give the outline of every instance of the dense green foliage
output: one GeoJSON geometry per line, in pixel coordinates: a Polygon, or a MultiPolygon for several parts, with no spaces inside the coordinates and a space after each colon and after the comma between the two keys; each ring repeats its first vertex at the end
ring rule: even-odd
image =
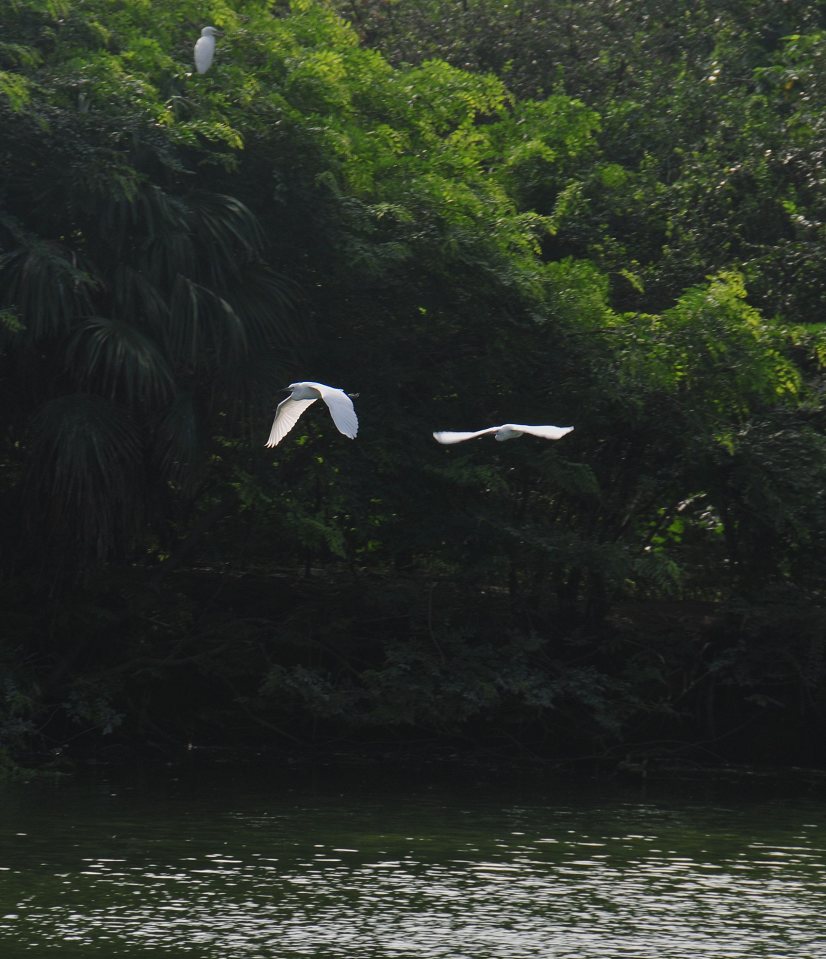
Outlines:
{"type": "Polygon", "coordinates": [[[0,739],[14,754],[69,742],[186,745],[438,739],[469,744],[518,742],[544,754],[654,752],[668,739],[717,755],[823,761],[811,729],[825,713],[826,440],[823,389],[826,234],[822,159],[826,145],[826,5],[759,0],[718,4],[438,0],[222,0],[119,3],[115,0],[11,0],[0,45],[0,387],[6,417],[0,441],[0,583],[5,627],[0,646],[0,739]],[[298,379],[322,380],[358,393],[359,439],[347,442],[314,407],[278,449],[263,449],[279,387],[298,379]],[[430,432],[514,421],[576,425],[566,440],[437,447],[430,432]],[[206,22],[222,29],[212,70],[194,74],[191,45],[206,22]]]}

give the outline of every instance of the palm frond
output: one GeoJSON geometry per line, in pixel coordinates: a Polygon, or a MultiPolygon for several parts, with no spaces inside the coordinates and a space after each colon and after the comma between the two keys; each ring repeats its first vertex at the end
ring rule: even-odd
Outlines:
{"type": "Polygon", "coordinates": [[[101,218],[100,229],[101,235],[115,239],[114,251],[117,261],[129,260],[147,277],[148,281],[163,290],[170,290],[178,274],[197,275],[200,254],[195,245],[186,204],[180,197],[165,191],[156,185],[146,183],[131,197],[122,197],[108,202],[101,218]]]}
{"type": "Polygon", "coordinates": [[[188,392],[179,392],[169,405],[153,433],[153,455],[163,474],[170,480],[184,486],[191,483],[204,454],[204,440],[202,424],[194,396],[188,392]]]}
{"type": "Polygon", "coordinates": [[[310,331],[305,321],[300,321],[296,309],[300,294],[298,287],[288,278],[278,274],[261,264],[253,263],[246,266],[240,274],[238,281],[227,294],[227,298],[243,321],[251,345],[254,349],[275,345],[295,345],[307,339],[310,331]]]}
{"type": "Polygon", "coordinates": [[[204,354],[213,362],[234,361],[246,352],[248,342],[245,328],[241,319],[228,301],[206,287],[179,274],[172,293],[170,339],[171,351],[177,361],[192,366],[198,365],[204,354]]]}
{"type": "Polygon", "coordinates": [[[21,237],[20,245],[0,255],[0,305],[15,308],[31,339],[39,340],[66,329],[76,317],[90,311],[92,293],[99,285],[95,278],[76,264],[76,260],[56,244],[28,235],[21,237]]]}
{"type": "Polygon", "coordinates": [[[192,229],[206,248],[214,251],[212,258],[223,263],[234,263],[241,259],[250,259],[259,256],[263,245],[263,232],[258,220],[249,208],[238,199],[228,195],[199,191],[188,195],[189,221],[192,229]]]}
{"type": "Polygon", "coordinates": [[[169,324],[169,306],[166,298],[144,273],[127,263],[122,263],[115,269],[112,281],[111,293],[113,302],[113,312],[129,320],[132,324],[148,330],[159,341],[165,338],[169,324]]]}
{"type": "Polygon", "coordinates": [[[33,534],[41,539],[44,547],[54,547],[72,563],[101,561],[126,551],[139,527],[142,510],[140,473],[141,447],[134,425],[124,410],[95,395],[79,393],[62,396],[45,404],[32,421],[27,484],[28,496],[33,499],[28,511],[37,524],[33,534]]]}
{"type": "Polygon", "coordinates": [[[174,384],[172,373],[164,356],[154,341],[142,331],[129,323],[116,318],[90,317],[74,334],[68,348],[67,364],[84,387],[97,386],[97,391],[113,398],[120,398],[130,405],[138,401],[161,402],[171,394],[174,384]]]}
{"type": "Polygon", "coordinates": [[[101,207],[100,220],[101,231],[106,235],[127,235],[148,240],[173,232],[188,232],[186,208],[180,198],[165,191],[154,183],[138,182],[131,194],[109,190],[108,201],[101,207]]]}

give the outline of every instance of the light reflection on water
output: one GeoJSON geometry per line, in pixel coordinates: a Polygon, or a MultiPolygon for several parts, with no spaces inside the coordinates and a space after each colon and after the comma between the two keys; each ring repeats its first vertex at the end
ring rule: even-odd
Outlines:
{"type": "Polygon", "coordinates": [[[222,785],[171,781],[122,789],[106,783],[17,784],[0,787],[0,954],[5,959],[36,955],[90,956],[359,959],[378,957],[437,959],[649,959],[746,959],[815,959],[826,955],[826,802],[703,804],[628,800],[597,795],[554,797],[541,790],[516,804],[507,791],[351,787],[328,792],[230,781],[222,785]]]}

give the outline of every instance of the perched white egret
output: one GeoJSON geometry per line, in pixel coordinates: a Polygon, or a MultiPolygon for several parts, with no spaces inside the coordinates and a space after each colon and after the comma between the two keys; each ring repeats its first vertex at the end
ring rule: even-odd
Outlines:
{"type": "Polygon", "coordinates": [[[494,434],[497,441],[504,441],[512,439],[528,434],[551,440],[558,440],[573,431],[574,427],[561,427],[550,425],[535,425],[506,424],[472,432],[441,431],[432,433],[435,440],[443,444],[454,444],[485,435],[494,434]]]}
{"type": "Polygon", "coordinates": [[[358,421],[351,398],[351,394],[347,394],[343,390],[315,382],[305,381],[290,384],[288,388],[290,395],[278,404],[270,434],[266,446],[275,447],[294,426],[303,412],[319,398],[323,399],[329,410],[335,425],[340,432],[351,439],[356,437],[358,430],[358,421]]]}
{"type": "Polygon", "coordinates": [[[202,74],[208,71],[212,63],[214,56],[216,44],[215,37],[220,35],[219,31],[215,28],[211,26],[207,26],[202,29],[201,34],[194,47],[194,59],[197,71],[202,74]]]}

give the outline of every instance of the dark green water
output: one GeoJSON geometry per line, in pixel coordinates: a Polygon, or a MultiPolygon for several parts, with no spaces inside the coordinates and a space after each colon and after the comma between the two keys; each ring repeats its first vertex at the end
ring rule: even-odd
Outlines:
{"type": "Polygon", "coordinates": [[[298,783],[292,773],[253,776],[226,769],[182,777],[169,770],[131,782],[100,775],[78,781],[0,785],[0,957],[197,957],[201,959],[371,959],[375,957],[438,959],[703,959],[824,959],[826,951],[826,801],[660,797],[593,786],[579,789],[543,784],[453,782],[450,786],[324,776],[298,783]]]}

